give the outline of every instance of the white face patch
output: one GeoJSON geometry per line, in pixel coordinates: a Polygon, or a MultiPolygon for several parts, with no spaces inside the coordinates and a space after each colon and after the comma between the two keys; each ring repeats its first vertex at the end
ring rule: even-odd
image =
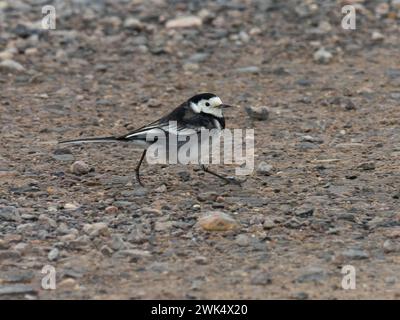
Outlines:
{"type": "Polygon", "coordinates": [[[191,102],[190,106],[194,112],[199,113],[201,112],[213,115],[217,117],[222,117],[222,108],[218,107],[223,104],[222,103],[221,99],[218,97],[213,97],[209,99],[204,99],[200,100],[197,104],[191,102]]]}

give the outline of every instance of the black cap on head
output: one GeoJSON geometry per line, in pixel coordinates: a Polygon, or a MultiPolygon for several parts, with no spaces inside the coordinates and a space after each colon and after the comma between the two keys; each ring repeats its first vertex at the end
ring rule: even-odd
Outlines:
{"type": "Polygon", "coordinates": [[[210,93],[200,93],[190,98],[189,101],[194,102],[192,103],[197,103],[201,100],[203,99],[207,100],[214,97],[218,97],[214,94],[210,93]]]}

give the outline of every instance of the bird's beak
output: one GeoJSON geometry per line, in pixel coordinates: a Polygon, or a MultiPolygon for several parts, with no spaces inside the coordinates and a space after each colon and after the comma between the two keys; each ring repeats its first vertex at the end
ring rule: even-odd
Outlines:
{"type": "Polygon", "coordinates": [[[224,109],[228,108],[232,108],[233,106],[225,104],[221,104],[220,107],[220,108],[224,109]]]}

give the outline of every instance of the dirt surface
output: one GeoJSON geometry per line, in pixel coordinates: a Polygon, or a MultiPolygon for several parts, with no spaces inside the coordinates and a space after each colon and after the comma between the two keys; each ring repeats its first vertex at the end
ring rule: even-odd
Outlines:
{"type": "MultiPolygon", "coordinates": [[[[341,2],[331,1],[131,1],[14,1],[0,1],[0,88],[0,298],[51,299],[233,299],[325,299],[400,299],[400,170],[400,68],[399,1],[345,1],[357,3],[357,30],[342,30],[341,2]],[[133,169],[141,153],[128,145],[91,145],[59,147],[56,141],[84,136],[103,136],[123,133],[152,121],[198,92],[215,92],[225,102],[238,107],[226,113],[227,128],[255,128],[255,171],[241,187],[221,184],[217,179],[185,166],[143,166],[144,189],[134,181],[133,169]],[[200,217],[220,211],[230,215],[241,227],[230,231],[205,231],[197,224],[200,217]],[[57,9],[56,31],[40,29],[41,6],[52,3],[57,9]],[[41,286],[44,265],[54,266],[57,276],[57,290],[44,290],[41,286]],[[350,264],[356,269],[356,290],[343,290],[341,268],[350,264]],[[269,118],[265,121],[252,120],[245,110],[246,106],[269,109],[269,118]],[[167,28],[169,20],[192,14],[191,25],[184,28],[167,28]],[[77,160],[86,162],[91,171],[80,175],[72,172],[70,166],[77,160]]],[[[233,175],[234,166],[212,166],[218,172],[233,175]]]]}

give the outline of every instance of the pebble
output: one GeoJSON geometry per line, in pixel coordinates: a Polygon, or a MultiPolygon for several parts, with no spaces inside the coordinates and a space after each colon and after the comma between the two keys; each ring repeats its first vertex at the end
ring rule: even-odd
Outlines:
{"type": "Polygon", "coordinates": [[[157,108],[161,106],[161,102],[158,100],[154,98],[152,98],[148,101],[147,106],[150,108],[157,108]]]}
{"type": "Polygon", "coordinates": [[[264,121],[268,120],[269,116],[269,110],[265,107],[253,107],[247,106],[246,105],[245,110],[250,119],[260,121],[264,121]]]}
{"type": "Polygon", "coordinates": [[[253,285],[267,285],[272,284],[272,279],[270,275],[266,272],[265,271],[263,272],[258,272],[252,275],[251,276],[250,283],[253,285]]]}
{"type": "Polygon", "coordinates": [[[271,219],[272,218],[266,217],[263,223],[263,228],[267,230],[274,228],[276,226],[275,222],[271,219]]]}
{"type": "Polygon", "coordinates": [[[74,157],[69,149],[55,149],[53,153],[52,158],[59,161],[73,161],[74,159],[74,157]]]}
{"type": "Polygon", "coordinates": [[[193,259],[194,261],[194,262],[200,265],[205,265],[209,263],[207,262],[209,262],[207,258],[203,256],[197,256],[193,259]]]}
{"type": "Polygon", "coordinates": [[[48,254],[48,260],[50,261],[54,261],[58,259],[59,255],[59,253],[60,253],[58,248],[53,248],[48,254]]]}
{"type": "Polygon", "coordinates": [[[369,258],[369,254],[365,251],[360,249],[349,249],[342,252],[342,256],[346,258],[358,260],[364,259],[368,259],[369,258]]]}
{"type": "Polygon", "coordinates": [[[235,241],[238,245],[243,247],[251,245],[250,244],[251,240],[248,235],[243,234],[239,234],[241,235],[237,235],[235,241]]]}
{"type": "Polygon", "coordinates": [[[90,236],[107,235],[109,235],[109,230],[107,224],[103,222],[99,222],[97,223],[89,224],[85,224],[83,227],[83,231],[90,236]]]}
{"type": "Polygon", "coordinates": [[[325,270],[319,267],[310,267],[303,271],[303,273],[295,280],[300,283],[311,282],[321,282],[325,279],[326,275],[326,274],[325,270]]]}
{"type": "Polygon", "coordinates": [[[215,201],[217,199],[218,195],[218,193],[211,191],[207,191],[209,192],[204,192],[200,193],[197,195],[197,199],[202,202],[209,201],[215,201]]]}
{"type": "Polygon", "coordinates": [[[374,170],[375,170],[375,163],[373,162],[366,162],[359,164],[357,168],[365,171],[374,170]]]}
{"type": "Polygon", "coordinates": [[[319,143],[317,144],[323,143],[323,140],[322,139],[307,135],[301,137],[301,141],[306,142],[319,143]]]}
{"type": "Polygon", "coordinates": [[[398,251],[400,251],[400,247],[394,243],[394,242],[390,240],[386,240],[383,244],[383,249],[385,253],[390,253],[398,251]]]}
{"type": "Polygon", "coordinates": [[[119,257],[140,258],[146,258],[151,257],[151,253],[150,252],[146,250],[134,249],[129,249],[127,250],[122,250],[117,252],[116,255],[119,257]]]}
{"type": "Polygon", "coordinates": [[[159,193],[163,193],[167,191],[167,189],[166,185],[162,184],[164,185],[160,185],[162,186],[156,188],[155,190],[154,188],[154,192],[159,193]]]}
{"type": "Polygon", "coordinates": [[[0,251],[0,262],[4,261],[5,260],[19,260],[21,258],[21,254],[17,251],[11,250],[3,250],[5,251],[0,251]]]}
{"type": "Polygon", "coordinates": [[[63,205],[64,209],[69,210],[75,210],[79,208],[79,205],[74,203],[67,203],[63,205]]]}
{"type": "Polygon", "coordinates": [[[247,67],[243,67],[235,69],[235,73],[244,74],[246,73],[251,74],[256,74],[260,73],[261,69],[259,67],[255,66],[249,66],[247,67]]]}
{"type": "Polygon", "coordinates": [[[319,50],[314,53],[314,61],[318,62],[319,63],[325,64],[329,63],[332,59],[333,57],[332,53],[331,53],[324,48],[320,48],[319,50]]]}
{"type": "Polygon", "coordinates": [[[203,53],[199,52],[201,53],[196,53],[190,56],[187,60],[187,62],[194,63],[200,63],[206,61],[208,59],[209,55],[208,53],[203,53]]]}
{"type": "Polygon", "coordinates": [[[173,227],[173,223],[172,221],[168,221],[162,222],[157,221],[155,224],[155,231],[166,231],[172,228],[173,227]]]}
{"type": "Polygon", "coordinates": [[[184,28],[189,28],[200,27],[202,24],[202,19],[196,16],[182,16],[184,17],[180,17],[167,21],[166,26],[167,29],[184,28]]]}
{"type": "Polygon", "coordinates": [[[374,31],[371,36],[371,39],[375,41],[380,41],[384,39],[386,37],[383,34],[377,31],[374,31]]]}
{"type": "Polygon", "coordinates": [[[75,288],[77,284],[77,281],[75,279],[71,278],[68,278],[63,280],[57,284],[57,287],[61,289],[61,288],[67,290],[71,290],[75,288]]]}
{"type": "Polygon", "coordinates": [[[25,71],[25,68],[19,63],[13,60],[7,59],[0,62],[0,70],[11,71],[11,72],[15,71],[17,72],[21,72],[25,71]]]}
{"type": "Polygon", "coordinates": [[[14,55],[12,51],[8,50],[5,50],[0,52],[0,60],[10,60],[12,59],[14,55]]]}
{"type": "Polygon", "coordinates": [[[257,171],[256,169],[257,174],[262,175],[268,176],[272,174],[273,168],[273,166],[264,162],[260,162],[257,167],[257,171]]]}
{"type": "Polygon", "coordinates": [[[119,211],[118,207],[114,206],[108,206],[107,208],[106,206],[105,212],[108,214],[115,214],[119,211]]]}
{"type": "Polygon", "coordinates": [[[136,30],[140,30],[143,29],[143,25],[141,21],[137,19],[132,17],[127,17],[129,18],[126,18],[123,24],[124,27],[127,28],[136,30]]]}
{"type": "Polygon", "coordinates": [[[315,209],[312,207],[304,206],[297,209],[296,208],[295,215],[301,218],[307,218],[312,216],[314,212],[315,209]]]}
{"type": "Polygon", "coordinates": [[[161,216],[163,214],[161,210],[154,208],[148,207],[144,207],[141,209],[141,213],[144,215],[152,215],[161,216]]]}
{"type": "Polygon", "coordinates": [[[126,249],[126,247],[127,247],[125,243],[120,235],[114,235],[116,234],[112,235],[112,239],[110,245],[111,249],[116,250],[114,251],[126,249]]]}
{"type": "Polygon", "coordinates": [[[76,161],[71,165],[70,169],[72,173],[78,175],[82,175],[86,174],[91,170],[90,166],[83,161],[76,161]]]}
{"type": "Polygon", "coordinates": [[[107,256],[111,256],[112,255],[114,251],[108,246],[107,245],[103,245],[100,249],[100,251],[103,255],[107,256]]]}
{"type": "Polygon", "coordinates": [[[144,232],[143,227],[140,225],[135,225],[132,230],[130,234],[128,235],[127,240],[132,243],[141,243],[145,242],[148,238],[148,237],[144,232]]]}
{"type": "Polygon", "coordinates": [[[36,291],[32,286],[23,284],[14,284],[12,285],[0,285],[0,295],[22,294],[32,293],[36,293],[36,291]]]}
{"type": "Polygon", "coordinates": [[[198,225],[205,230],[210,231],[225,231],[237,229],[239,225],[233,218],[226,214],[222,212],[211,212],[206,215],[200,218],[198,222],[198,225]]]}
{"type": "Polygon", "coordinates": [[[17,208],[12,206],[3,206],[5,207],[0,207],[0,221],[14,221],[19,222],[21,221],[21,217],[17,208]]]}

